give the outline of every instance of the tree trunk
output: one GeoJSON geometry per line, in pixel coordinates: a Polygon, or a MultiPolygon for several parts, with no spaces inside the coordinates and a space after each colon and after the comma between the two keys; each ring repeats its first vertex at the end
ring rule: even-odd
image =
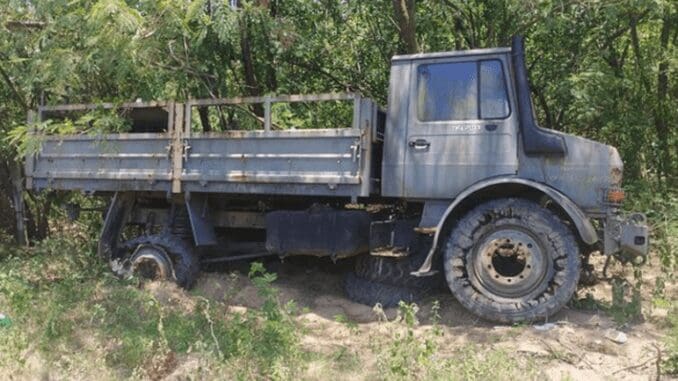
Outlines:
{"type": "Polygon", "coordinates": [[[669,37],[671,32],[671,7],[666,7],[662,23],[662,27],[660,35],[660,51],[663,55],[660,61],[657,79],[657,105],[654,116],[655,128],[660,149],[660,160],[658,174],[660,182],[663,176],[667,180],[675,179],[673,171],[673,163],[671,158],[669,132],[667,117],[669,111],[668,106],[667,97],[669,85],[669,78],[668,74],[669,68],[668,56],[665,54],[668,50],[669,37]]]}
{"type": "Polygon", "coordinates": [[[394,9],[395,19],[398,25],[400,39],[405,50],[400,53],[411,54],[419,52],[419,48],[416,39],[415,8],[415,0],[392,0],[394,9]]]}
{"type": "Polygon", "coordinates": [[[12,201],[15,213],[16,225],[15,236],[16,240],[19,245],[27,245],[28,242],[25,221],[23,191],[20,163],[13,162],[9,163],[12,188],[12,201]]]}
{"type": "Polygon", "coordinates": [[[208,132],[212,131],[212,130],[209,119],[208,107],[198,107],[198,112],[202,127],[202,128],[204,132],[208,132]]]}
{"type": "Polygon", "coordinates": [[[49,219],[51,212],[52,208],[53,200],[52,194],[48,194],[40,212],[39,217],[37,223],[36,240],[42,240],[46,239],[49,235],[49,219]]]}
{"type": "MultiPolygon", "coordinates": [[[[245,90],[246,94],[253,96],[259,96],[263,94],[256,76],[250,38],[250,27],[249,16],[246,11],[242,11],[240,22],[240,39],[241,57],[243,65],[244,76],[246,89],[245,90]]],[[[264,117],[264,111],[261,104],[253,104],[253,112],[259,117],[264,117]]]]}

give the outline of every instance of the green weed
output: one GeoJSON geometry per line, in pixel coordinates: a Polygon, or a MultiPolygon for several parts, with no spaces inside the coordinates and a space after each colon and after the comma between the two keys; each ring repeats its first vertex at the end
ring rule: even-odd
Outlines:
{"type": "Polygon", "coordinates": [[[342,314],[338,314],[334,316],[334,321],[335,321],[344,325],[352,332],[355,333],[358,331],[358,324],[348,318],[346,315],[342,314]]]}
{"type": "Polygon", "coordinates": [[[396,331],[390,344],[386,351],[386,357],[381,359],[382,363],[381,365],[389,375],[401,379],[410,379],[416,377],[432,367],[433,363],[433,356],[436,352],[437,347],[433,335],[426,335],[422,337],[415,336],[415,328],[419,323],[416,315],[419,310],[418,305],[400,302],[399,307],[399,317],[404,329],[400,329],[396,331]]]}
{"type": "Polygon", "coordinates": [[[667,277],[672,278],[674,269],[678,266],[678,192],[670,187],[647,181],[637,181],[626,186],[627,196],[624,209],[635,211],[640,211],[646,214],[651,228],[651,242],[653,254],[658,255],[662,269],[667,277]]]}
{"type": "Polygon", "coordinates": [[[411,379],[430,380],[484,380],[488,379],[509,380],[518,378],[525,379],[537,379],[539,375],[535,364],[527,360],[523,363],[519,363],[514,356],[501,349],[491,348],[487,349],[474,345],[469,345],[450,354],[443,355],[444,343],[444,335],[439,323],[439,303],[433,303],[430,321],[431,327],[420,334],[415,334],[414,328],[419,325],[417,314],[420,308],[415,304],[401,303],[393,335],[381,346],[375,346],[374,350],[378,353],[378,367],[383,379],[392,379],[407,380],[411,379]]]}
{"type": "Polygon", "coordinates": [[[661,367],[663,373],[670,375],[678,375],[678,302],[676,302],[673,307],[668,319],[671,325],[666,339],[667,349],[664,360],[661,367]]]}
{"type": "Polygon", "coordinates": [[[85,360],[79,363],[75,360],[81,353],[84,358],[102,358],[102,364],[111,378],[162,378],[177,366],[177,356],[193,354],[213,364],[212,369],[227,368],[236,378],[292,379],[303,367],[304,355],[298,344],[298,328],[291,315],[296,309],[293,303],[280,305],[273,283],[275,275],[266,272],[260,264],[253,264],[250,276],[264,302],[262,309],[252,309],[243,314],[229,314],[224,304],[200,298],[191,312],[172,305],[163,305],[149,292],[139,288],[136,281],[121,281],[113,277],[94,255],[93,246],[64,237],[57,237],[40,242],[33,248],[17,250],[2,248],[0,260],[0,311],[12,318],[12,327],[3,328],[0,337],[0,367],[21,367],[26,357],[20,354],[36,350],[44,360],[68,375],[76,371],[74,367],[94,366],[85,360]]]}

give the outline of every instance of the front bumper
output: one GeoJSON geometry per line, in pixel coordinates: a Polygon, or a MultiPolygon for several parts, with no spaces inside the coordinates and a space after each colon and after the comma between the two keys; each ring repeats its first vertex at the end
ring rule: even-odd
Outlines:
{"type": "Polygon", "coordinates": [[[611,215],[606,218],[604,226],[604,252],[608,255],[615,255],[621,262],[644,263],[649,251],[649,230],[645,215],[638,213],[634,213],[626,217],[618,215],[611,215]]]}

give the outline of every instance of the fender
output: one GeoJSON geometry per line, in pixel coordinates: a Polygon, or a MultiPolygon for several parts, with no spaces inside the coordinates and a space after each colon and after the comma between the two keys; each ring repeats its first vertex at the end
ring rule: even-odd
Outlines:
{"type": "Polygon", "coordinates": [[[438,222],[435,231],[433,242],[428,254],[425,260],[417,271],[411,273],[415,276],[426,276],[434,274],[431,270],[433,259],[437,250],[439,245],[440,235],[448,218],[454,211],[464,200],[480,191],[493,186],[507,184],[512,184],[523,185],[538,190],[551,198],[555,202],[565,211],[576,227],[580,237],[584,243],[591,245],[595,243],[599,240],[598,235],[590,220],[576,204],[566,196],[557,190],[545,184],[523,178],[513,177],[501,177],[482,181],[469,187],[459,194],[448,207],[438,222]]]}

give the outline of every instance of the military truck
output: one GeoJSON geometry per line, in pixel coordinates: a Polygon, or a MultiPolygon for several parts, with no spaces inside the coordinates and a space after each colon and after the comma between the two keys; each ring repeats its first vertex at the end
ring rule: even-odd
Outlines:
{"type": "Polygon", "coordinates": [[[648,229],[643,214],[621,215],[623,164],[615,147],[537,126],[533,111],[521,37],[514,37],[511,47],[396,56],[392,58],[387,110],[355,93],[250,97],[222,99],[190,99],[184,102],[135,102],[126,104],[54,105],[39,107],[32,121],[63,120],[95,108],[116,109],[130,122],[131,131],[117,134],[44,135],[38,152],[25,157],[26,187],[30,190],[66,190],[110,198],[97,251],[117,274],[169,279],[187,288],[193,285],[204,263],[250,259],[271,255],[283,258],[297,255],[329,257],[336,261],[355,256],[355,271],[346,276],[346,291],[356,302],[392,304],[415,297],[442,279],[462,305],[482,318],[503,322],[534,321],[552,316],[572,298],[589,255],[596,251],[628,261],[642,261],[648,253],[648,229]],[[278,104],[337,102],[349,102],[351,126],[337,125],[332,128],[294,128],[279,125],[272,115],[278,104]],[[258,128],[242,129],[226,120],[220,132],[210,128],[207,110],[234,107],[256,119],[258,128]]]}

